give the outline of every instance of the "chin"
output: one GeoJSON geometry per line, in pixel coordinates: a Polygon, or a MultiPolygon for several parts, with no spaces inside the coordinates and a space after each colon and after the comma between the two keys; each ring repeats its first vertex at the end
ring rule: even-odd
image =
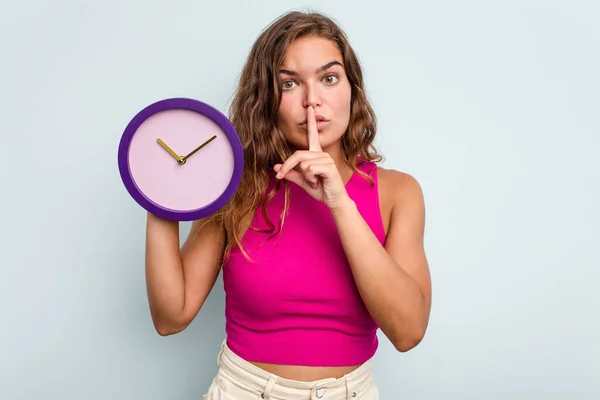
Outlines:
{"type": "Polygon", "coordinates": [[[320,141],[322,147],[327,147],[340,141],[344,135],[345,131],[340,132],[339,130],[330,129],[326,129],[319,133],[320,141]]]}

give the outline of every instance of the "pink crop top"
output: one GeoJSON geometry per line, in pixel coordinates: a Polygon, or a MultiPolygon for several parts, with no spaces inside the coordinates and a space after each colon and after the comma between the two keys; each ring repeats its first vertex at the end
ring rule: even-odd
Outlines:
{"type": "MultiPolygon", "coordinates": [[[[379,343],[376,334],[378,327],[367,310],[358,292],[333,219],[326,205],[315,200],[296,184],[291,184],[288,213],[281,232],[264,242],[273,234],[248,230],[243,239],[244,247],[254,262],[248,261],[238,247],[234,248],[228,261],[223,267],[223,277],[226,296],[225,308],[227,343],[233,352],[248,361],[309,366],[342,366],[362,364],[375,354],[379,343]]],[[[380,212],[377,179],[377,165],[372,162],[364,162],[357,167],[372,177],[376,184],[372,185],[367,179],[355,173],[345,187],[357,206],[359,211],[381,243],[386,240],[380,212]]],[[[279,217],[284,205],[284,185],[269,202],[267,208],[270,220],[278,231],[279,217]]],[[[269,229],[259,209],[250,226],[269,229]]]]}

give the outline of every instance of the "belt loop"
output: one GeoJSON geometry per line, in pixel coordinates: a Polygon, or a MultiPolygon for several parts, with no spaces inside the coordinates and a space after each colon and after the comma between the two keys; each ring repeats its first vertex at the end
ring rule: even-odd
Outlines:
{"type": "Polygon", "coordinates": [[[217,356],[217,362],[218,366],[221,366],[221,355],[223,354],[225,346],[226,340],[227,339],[223,340],[221,344],[221,348],[217,356]]]}
{"type": "Polygon", "coordinates": [[[353,385],[349,383],[347,374],[344,378],[345,378],[346,392],[346,399],[352,400],[352,399],[356,398],[357,394],[356,391],[351,389],[351,388],[353,385]]]}
{"type": "Polygon", "coordinates": [[[265,387],[263,394],[261,395],[261,399],[270,399],[270,397],[272,390],[276,383],[277,379],[275,375],[271,374],[270,375],[269,379],[265,387]]]}
{"type": "Polygon", "coordinates": [[[346,390],[346,399],[350,399],[350,390],[348,382],[348,378],[347,375],[344,375],[345,386],[346,390]]]}

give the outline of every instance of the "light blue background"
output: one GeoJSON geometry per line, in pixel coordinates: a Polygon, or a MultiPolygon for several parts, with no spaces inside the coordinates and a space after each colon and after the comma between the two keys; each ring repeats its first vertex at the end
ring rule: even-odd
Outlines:
{"type": "MultiPolygon", "coordinates": [[[[422,183],[427,203],[426,245],[433,277],[433,306],[429,331],[420,346],[405,354],[396,352],[383,336],[374,371],[383,399],[600,399],[600,258],[599,254],[600,196],[600,96],[600,7],[596,1],[321,1],[317,2],[275,1],[53,1],[3,2],[0,8],[0,183],[1,240],[0,279],[0,400],[134,399],[200,400],[216,370],[215,358],[224,335],[223,292],[220,279],[196,320],[184,333],[162,338],[153,329],[147,305],[144,272],[145,212],[129,197],[118,175],[116,154],[121,133],[131,118],[149,103],[168,97],[191,96],[226,111],[246,54],[260,31],[280,14],[290,9],[313,8],[333,16],[343,26],[364,65],[368,94],[379,118],[378,146],[387,158],[383,166],[411,173],[422,183]]],[[[182,241],[190,225],[181,224],[182,241]]]]}

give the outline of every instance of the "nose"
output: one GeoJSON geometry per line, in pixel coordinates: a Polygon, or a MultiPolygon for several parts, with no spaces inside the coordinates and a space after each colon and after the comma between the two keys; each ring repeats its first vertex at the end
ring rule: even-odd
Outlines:
{"type": "Polygon", "coordinates": [[[318,85],[313,83],[307,83],[305,86],[303,102],[303,106],[307,109],[310,105],[314,108],[321,105],[322,99],[321,101],[318,85]]]}

